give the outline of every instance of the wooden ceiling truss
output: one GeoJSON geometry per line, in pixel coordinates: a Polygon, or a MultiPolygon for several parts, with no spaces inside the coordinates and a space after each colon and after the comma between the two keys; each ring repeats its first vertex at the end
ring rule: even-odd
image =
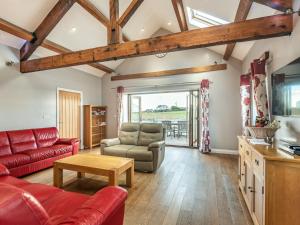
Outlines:
{"type": "Polygon", "coordinates": [[[97,63],[100,62],[154,54],[162,52],[169,52],[227,44],[228,44],[224,58],[229,58],[233,51],[235,43],[240,42],[290,35],[293,29],[293,19],[291,14],[276,15],[254,19],[246,20],[248,14],[253,1],[285,12],[291,8],[291,0],[240,0],[238,11],[236,15],[235,22],[228,24],[197,29],[188,31],[188,28],[182,0],[171,0],[181,31],[182,32],[147,39],[132,41],[125,37],[121,38],[122,34],[121,28],[125,26],[142,3],[142,0],[133,0],[120,18],[119,15],[119,0],[109,0],[110,15],[108,20],[89,0],[59,0],[58,2],[34,32],[32,33],[11,24],[4,20],[0,20],[0,29],[17,36],[26,40],[26,42],[20,51],[21,55],[21,63],[20,70],[24,73],[87,64],[107,72],[112,70],[97,63]],[[72,52],[68,49],[46,40],[45,39],[50,32],[72,6],[74,2],[78,3],[105,26],[108,31],[108,45],[106,46],[72,52]],[[31,60],[27,60],[30,56],[40,45],[60,54],[52,56],[31,60]],[[126,40],[126,42],[121,42],[121,39],[126,40]]]}

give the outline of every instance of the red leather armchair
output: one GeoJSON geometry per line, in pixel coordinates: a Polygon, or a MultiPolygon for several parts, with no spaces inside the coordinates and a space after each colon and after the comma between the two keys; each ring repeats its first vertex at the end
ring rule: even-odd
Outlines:
{"type": "Polygon", "coordinates": [[[78,153],[79,147],[79,139],[60,139],[57,128],[52,127],[50,128],[46,128],[14,131],[0,132],[0,163],[4,164],[9,170],[12,175],[17,177],[32,173],[39,170],[53,166],[53,161],[78,153]]]}
{"type": "Polygon", "coordinates": [[[9,172],[6,167],[0,164],[0,224],[7,225],[88,225],[123,225],[125,202],[128,193],[124,189],[117,187],[108,187],[98,191],[94,196],[89,196],[77,193],[66,192],[57,188],[40,184],[32,184],[14,177],[9,176],[9,172]]]}

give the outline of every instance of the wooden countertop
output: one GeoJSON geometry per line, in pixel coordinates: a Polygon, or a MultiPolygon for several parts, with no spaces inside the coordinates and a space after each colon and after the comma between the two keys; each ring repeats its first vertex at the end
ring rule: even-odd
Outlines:
{"type": "Polygon", "coordinates": [[[282,150],[278,149],[276,146],[272,145],[267,146],[265,145],[256,145],[250,144],[246,137],[242,136],[238,136],[239,139],[245,142],[260,154],[262,155],[264,159],[268,160],[283,161],[287,161],[291,162],[300,163],[300,156],[295,155],[291,155],[287,153],[282,150]]]}

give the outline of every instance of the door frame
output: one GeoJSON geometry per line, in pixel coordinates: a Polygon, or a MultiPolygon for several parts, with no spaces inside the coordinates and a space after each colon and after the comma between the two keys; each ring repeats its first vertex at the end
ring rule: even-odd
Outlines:
{"type": "MultiPolygon", "coordinates": [[[[165,91],[161,90],[157,90],[149,92],[137,92],[129,93],[127,94],[128,102],[127,101],[128,107],[127,105],[128,111],[128,122],[132,123],[131,122],[131,97],[135,95],[152,94],[167,93],[171,93],[188,92],[190,96],[191,92],[197,91],[198,93],[198,107],[197,109],[198,117],[197,124],[198,122],[197,129],[197,136],[198,140],[197,142],[197,146],[190,146],[190,139],[189,137],[188,144],[189,145],[185,146],[177,145],[167,144],[167,146],[174,147],[183,147],[187,148],[198,149],[200,145],[200,125],[201,127],[200,120],[200,102],[201,104],[200,97],[200,90],[196,88],[190,88],[192,89],[173,90],[167,90],[165,91]]],[[[189,136],[193,135],[191,131],[190,133],[190,124],[189,126],[189,136]]],[[[192,118],[193,114],[192,115],[190,111],[189,113],[189,117],[192,118]]],[[[191,108],[189,104],[189,111],[192,107],[191,108]]]]}
{"type": "Polygon", "coordinates": [[[59,132],[59,92],[62,91],[74,93],[80,94],[80,138],[81,140],[80,149],[82,149],[84,148],[83,143],[83,92],[81,91],[69,89],[57,87],[56,96],[56,126],[59,132]]]}

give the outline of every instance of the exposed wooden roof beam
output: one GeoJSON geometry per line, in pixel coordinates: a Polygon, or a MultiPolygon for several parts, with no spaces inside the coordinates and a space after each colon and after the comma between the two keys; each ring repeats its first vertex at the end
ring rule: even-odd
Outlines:
{"type": "MultiPolygon", "coordinates": [[[[0,30],[1,30],[17,37],[23,39],[27,41],[31,41],[33,38],[33,34],[28,31],[0,18],[0,30]]],[[[71,52],[71,50],[64,47],[53,42],[48,40],[44,40],[41,46],[47,49],[60,54],[71,52]]],[[[92,64],[88,64],[91,66],[107,73],[111,73],[115,71],[112,69],[98,63],[90,63],[92,64]]]]}
{"type": "MultiPolygon", "coordinates": [[[[240,0],[240,1],[237,12],[235,18],[235,22],[245,21],[246,20],[250,10],[253,3],[252,0],[240,0]]],[[[225,53],[223,58],[224,60],[228,60],[231,56],[235,47],[236,43],[230,43],[232,44],[228,44],[226,47],[225,53]]]]}
{"type": "Polygon", "coordinates": [[[32,54],[41,44],[56,25],[68,11],[73,5],[75,2],[75,0],[59,0],[56,4],[44,19],[42,22],[33,33],[34,37],[31,41],[27,41],[23,46],[20,51],[20,57],[21,61],[27,60],[32,54]]]}
{"type": "Polygon", "coordinates": [[[118,21],[119,25],[123,28],[130,19],[139,7],[143,2],[143,0],[132,0],[132,1],[129,6],[125,11],[118,21]]]}
{"type": "Polygon", "coordinates": [[[183,4],[182,0],[172,0],[173,7],[176,15],[179,26],[181,31],[186,31],[188,30],[188,26],[187,21],[183,4]]]}
{"type": "Polygon", "coordinates": [[[189,49],[206,47],[225,44],[236,42],[255,40],[282,36],[291,34],[293,27],[293,19],[292,15],[276,15],[223,25],[199,29],[157,37],[141,40],[128,42],[90,49],[54,56],[31,60],[25,62],[21,62],[21,72],[30,72],[42,70],[46,70],[84,64],[95,62],[99,62],[155,54],[161,52],[169,52],[189,49]]]}
{"type": "Polygon", "coordinates": [[[31,41],[33,39],[33,35],[29,32],[24,29],[14,25],[14,24],[11,23],[0,18],[0,30],[1,30],[8,33],[18,37],[27,41],[31,41]]]}
{"type": "Polygon", "coordinates": [[[291,9],[292,9],[292,0],[251,0],[257,3],[262,4],[266,6],[270,7],[279,11],[286,12],[291,9]]]}
{"type": "Polygon", "coordinates": [[[82,7],[94,17],[99,21],[106,27],[110,26],[109,25],[109,21],[103,13],[93,4],[88,0],[76,0],[78,4],[82,7]]]}
{"type": "Polygon", "coordinates": [[[111,44],[115,44],[120,43],[121,28],[118,23],[119,15],[119,0],[109,0],[110,16],[110,22],[109,26],[107,30],[108,31],[107,36],[108,36],[107,39],[109,45],[111,44]]]}
{"type": "MultiPolygon", "coordinates": [[[[110,22],[109,20],[97,7],[88,0],[76,0],[79,5],[81,6],[88,12],[104,25],[108,30],[110,22]]],[[[122,38],[124,42],[130,41],[129,40],[129,38],[124,34],[122,34],[122,38]]]]}
{"type": "Polygon", "coordinates": [[[227,64],[219,64],[215,65],[203,66],[196,67],[179,69],[169,70],[159,71],[155,72],[141,73],[134,74],[122,75],[112,76],[111,79],[112,81],[127,80],[131,79],[150,78],[161,77],[177,75],[185,75],[197,73],[202,73],[216,71],[222,70],[226,70],[227,68],[227,64]]]}
{"type": "MultiPolygon", "coordinates": [[[[66,48],[51,41],[47,40],[45,40],[42,44],[41,46],[57,53],[62,54],[70,52],[72,52],[71,50],[66,48]]],[[[107,73],[111,73],[115,71],[114,70],[101,64],[97,63],[89,63],[91,64],[87,64],[90,66],[105,72],[107,73]]]]}

